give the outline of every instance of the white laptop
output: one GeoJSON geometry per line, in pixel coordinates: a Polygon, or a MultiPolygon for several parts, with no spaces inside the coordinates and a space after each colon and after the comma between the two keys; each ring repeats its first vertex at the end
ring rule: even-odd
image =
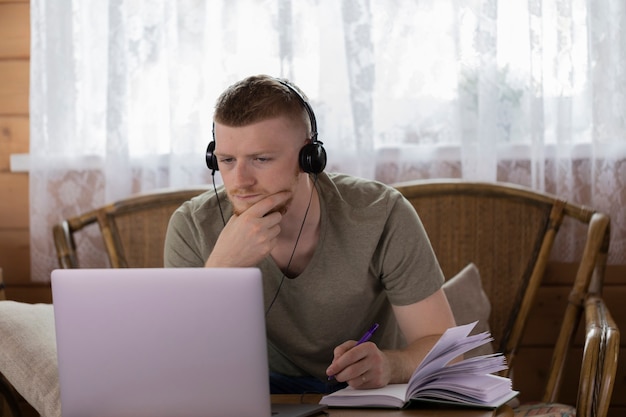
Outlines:
{"type": "Polygon", "coordinates": [[[269,380],[261,272],[255,268],[193,268],[127,269],[70,269],[53,271],[51,279],[56,331],[62,416],[67,417],[216,416],[290,417],[314,415],[324,407],[316,404],[270,405],[269,380]]]}

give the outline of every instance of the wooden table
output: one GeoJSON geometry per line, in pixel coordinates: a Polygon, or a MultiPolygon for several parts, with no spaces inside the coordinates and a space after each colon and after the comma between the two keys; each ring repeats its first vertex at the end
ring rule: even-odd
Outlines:
{"type": "MultiPolygon", "coordinates": [[[[511,407],[504,405],[495,410],[487,409],[455,408],[405,409],[407,410],[383,409],[353,408],[329,408],[326,415],[333,417],[352,417],[367,416],[390,417],[497,417],[513,417],[513,411],[511,407]]],[[[288,395],[272,395],[271,398],[272,403],[318,403],[322,395],[313,394],[297,395],[290,394],[288,395]]]]}

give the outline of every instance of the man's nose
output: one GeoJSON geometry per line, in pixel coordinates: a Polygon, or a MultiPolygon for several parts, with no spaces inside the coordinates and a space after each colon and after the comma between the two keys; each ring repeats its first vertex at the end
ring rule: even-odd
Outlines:
{"type": "Polygon", "coordinates": [[[234,172],[234,177],[237,187],[247,186],[254,183],[254,176],[253,176],[249,166],[246,162],[238,162],[235,167],[234,172]]]}

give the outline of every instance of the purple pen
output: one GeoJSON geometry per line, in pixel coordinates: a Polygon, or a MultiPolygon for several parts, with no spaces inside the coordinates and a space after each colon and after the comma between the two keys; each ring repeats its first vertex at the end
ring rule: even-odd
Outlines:
{"type": "Polygon", "coordinates": [[[355,346],[357,346],[365,342],[369,341],[369,340],[372,336],[379,326],[379,324],[378,323],[374,323],[368,331],[360,338],[355,346]]]}

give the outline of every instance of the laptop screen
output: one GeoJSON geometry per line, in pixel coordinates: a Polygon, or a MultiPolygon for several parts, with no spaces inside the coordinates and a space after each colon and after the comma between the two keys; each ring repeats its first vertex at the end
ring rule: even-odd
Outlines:
{"type": "Polygon", "coordinates": [[[57,343],[62,413],[64,417],[84,417],[94,415],[101,417],[142,416],[204,416],[208,415],[271,416],[261,272],[255,268],[196,268],[126,269],[70,269],[53,271],[51,276],[57,343]]]}

